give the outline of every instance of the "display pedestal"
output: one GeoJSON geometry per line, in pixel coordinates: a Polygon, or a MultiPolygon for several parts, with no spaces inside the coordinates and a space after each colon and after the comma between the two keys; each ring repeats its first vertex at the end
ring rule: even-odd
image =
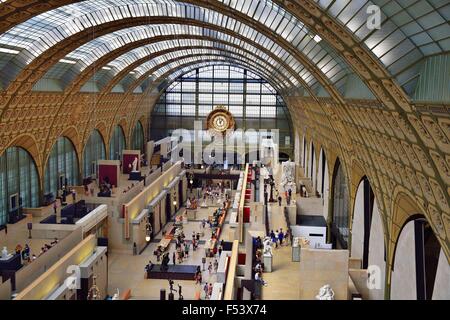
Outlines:
{"type": "Polygon", "coordinates": [[[289,222],[292,225],[297,225],[297,207],[295,202],[291,202],[291,205],[290,205],[286,207],[288,212],[289,222]]]}
{"type": "Polygon", "coordinates": [[[142,179],[141,172],[130,172],[129,176],[129,180],[134,181],[141,181],[142,179]]]}
{"type": "Polygon", "coordinates": [[[264,272],[272,272],[272,268],[273,256],[269,254],[265,254],[264,257],[264,272]]]}
{"type": "Polygon", "coordinates": [[[301,248],[300,246],[296,246],[294,247],[293,245],[292,250],[292,261],[295,262],[300,262],[300,256],[301,248]]]}

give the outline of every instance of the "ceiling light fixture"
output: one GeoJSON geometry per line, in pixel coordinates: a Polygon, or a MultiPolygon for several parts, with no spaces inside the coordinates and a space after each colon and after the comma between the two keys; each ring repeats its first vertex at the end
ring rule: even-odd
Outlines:
{"type": "Polygon", "coordinates": [[[319,36],[317,35],[316,34],[313,38],[314,41],[318,43],[323,39],[319,36]]]}
{"type": "Polygon", "coordinates": [[[76,64],[77,62],[72,60],[62,59],[58,62],[62,63],[71,64],[76,64]]]}
{"type": "Polygon", "coordinates": [[[6,48],[0,47],[0,51],[1,53],[14,54],[18,54],[21,53],[17,50],[10,49],[6,48]]]}

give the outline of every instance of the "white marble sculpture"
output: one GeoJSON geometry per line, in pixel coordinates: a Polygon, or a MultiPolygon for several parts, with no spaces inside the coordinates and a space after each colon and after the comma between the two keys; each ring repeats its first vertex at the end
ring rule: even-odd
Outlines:
{"type": "Polygon", "coordinates": [[[269,177],[269,172],[266,166],[262,166],[264,167],[261,167],[260,174],[262,176],[264,180],[267,180],[271,177],[269,177]]]}
{"type": "Polygon", "coordinates": [[[295,194],[296,190],[295,177],[295,163],[289,160],[289,161],[282,163],[282,174],[280,186],[285,192],[289,192],[289,188],[295,194]]]}
{"type": "Polygon", "coordinates": [[[120,292],[118,288],[116,289],[116,293],[113,295],[112,300],[120,300],[119,295],[120,297],[120,292]]]}
{"type": "Polygon", "coordinates": [[[175,231],[174,236],[176,238],[182,235],[183,233],[183,228],[181,227],[177,227],[175,231]]]}
{"type": "Polygon", "coordinates": [[[270,238],[271,237],[266,237],[263,242],[264,248],[264,255],[272,255],[272,242],[270,238]]]}
{"type": "Polygon", "coordinates": [[[135,157],[135,158],[132,164],[132,172],[138,172],[137,168],[138,162],[138,157],[135,157]]]}
{"type": "Polygon", "coordinates": [[[334,292],[329,284],[325,284],[322,288],[321,287],[318,295],[316,295],[316,299],[319,300],[334,300],[334,296],[335,296],[334,292]]]}
{"type": "Polygon", "coordinates": [[[9,258],[9,254],[7,248],[8,247],[3,247],[2,253],[1,256],[2,259],[7,259],[9,258]]]}

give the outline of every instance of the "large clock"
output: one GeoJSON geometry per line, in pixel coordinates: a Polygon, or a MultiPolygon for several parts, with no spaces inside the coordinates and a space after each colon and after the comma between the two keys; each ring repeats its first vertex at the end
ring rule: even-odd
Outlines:
{"type": "Polygon", "coordinates": [[[226,108],[222,106],[218,106],[208,115],[207,122],[207,129],[212,133],[218,133],[223,135],[229,130],[235,130],[235,121],[233,116],[226,108]]]}

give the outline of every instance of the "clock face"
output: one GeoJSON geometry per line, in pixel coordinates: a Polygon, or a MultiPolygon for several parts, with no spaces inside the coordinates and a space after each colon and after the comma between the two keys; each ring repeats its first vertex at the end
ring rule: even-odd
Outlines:
{"type": "Polygon", "coordinates": [[[219,106],[210,113],[207,120],[207,126],[209,131],[210,129],[212,133],[217,132],[215,133],[225,134],[226,131],[230,129],[234,130],[235,126],[235,122],[232,114],[224,107],[219,106]]]}
{"type": "Polygon", "coordinates": [[[223,115],[219,114],[213,118],[213,122],[214,128],[215,129],[218,131],[224,131],[228,129],[228,119],[223,115]]]}

